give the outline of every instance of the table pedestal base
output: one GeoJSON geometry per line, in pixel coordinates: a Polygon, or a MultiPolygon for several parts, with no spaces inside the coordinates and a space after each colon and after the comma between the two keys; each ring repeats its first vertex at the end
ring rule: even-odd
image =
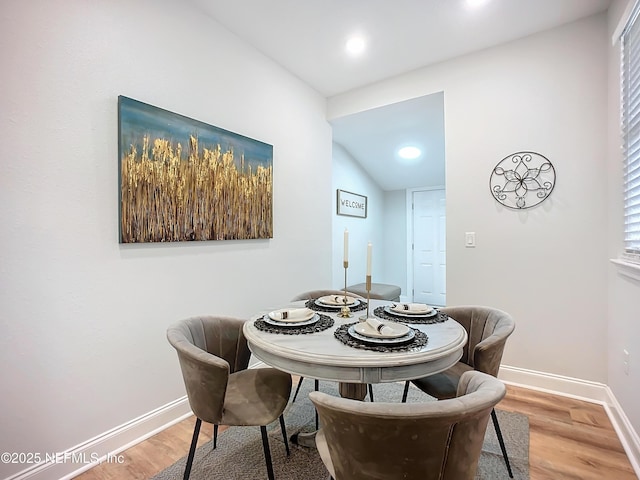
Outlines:
{"type": "Polygon", "coordinates": [[[315,438],[317,431],[312,432],[302,432],[291,435],[290,440],[291,443],[296,445],[305,447],[310,448],[316,448],[315,438]]]}
{"type": "Polygon", "coordinates": [[[368,385],[360,383],[339,383],[339,392],[342,398],[346,398],[358,400],[362,401],[366,397],[368,385]]]}

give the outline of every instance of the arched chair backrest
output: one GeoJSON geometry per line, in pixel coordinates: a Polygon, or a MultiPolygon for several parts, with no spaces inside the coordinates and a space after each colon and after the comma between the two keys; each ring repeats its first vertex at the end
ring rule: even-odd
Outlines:
{"type": "MultiPolygon", "coordinates": [[[[298,301],[303,300],[316,299],[324,296],[335,295],[344,295],[344,290],[324,289],[314,290],[304,292],[297,295],[293,297],[291,301],[298,301]]],[[[365,298],[361,296],[361,295],[347,291],[347,295],[356,298],[361,299],[365,298]]]]}
{"type": "Polygon", "coordinates": [[[222,412],[229,375],[247,368],[251,354],[242,330],[244,324],[243,320],[228,317],[200,316],[180,321],[170,326],[167,331],[167,339],[177,352],[190,406],[195,415],[203,421],[216,424],[222,419],[222,412]]]}
{"type": "Polygon", "coordinates": [[[497,376],[507,339],[513,332],[515,328],[515,322],[509,314],[501,310],[484,306],[469,306],[442,307],[440,311],[448,315],[462,325],[468,333],[468,341],[463,350],[463,355],[460,361],[468,365],[474,369],[493,376],[497,376]]]}
{"type": "Polygon", "coordinates": [[[470,480],[474,479],[490,412],[506,393],[505,385],[494,377],[472,370],[461,377],[457,397],[448,400],[419,403],[365,403],[348,399],[330,396],[320,392],[311,392],[310,397],[318,410],[322,427],[315,438],[319,452],[329,471],[336,480],[393,480],[397,479],[414,480],[470,480]]]}

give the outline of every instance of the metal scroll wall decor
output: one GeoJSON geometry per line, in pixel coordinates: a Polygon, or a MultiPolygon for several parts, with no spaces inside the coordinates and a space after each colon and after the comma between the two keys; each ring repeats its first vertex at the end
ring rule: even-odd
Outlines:
{"type": "Polygon", "coordinates": [[[501,160],[493,169],[490,179],[490,186],[491,192],[495,199],[507,208],[518,209],[524,209],[533,207],[539,204],[549,197],[554,187],[556,178],[554,167],[547,158],[537,152],[518,152],[510,155],[501,160]]]}

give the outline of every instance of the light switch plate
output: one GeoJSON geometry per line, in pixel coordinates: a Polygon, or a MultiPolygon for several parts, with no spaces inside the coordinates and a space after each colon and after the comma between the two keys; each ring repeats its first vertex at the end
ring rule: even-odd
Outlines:
{"type": "Polygon", "coordinates": [[[474,248],[476,245],[475,232],[466,232],[465,235],[465,247],[470,248],[474,248]]]}

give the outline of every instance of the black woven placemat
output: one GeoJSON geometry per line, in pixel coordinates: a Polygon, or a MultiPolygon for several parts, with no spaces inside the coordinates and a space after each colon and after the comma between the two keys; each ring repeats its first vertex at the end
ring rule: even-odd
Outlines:
{"type": "Polygon", "coordinates": [[[334,336],[341,342],[351,347],[356,348],[381,352],[396,352],[418,350],[426,345],[428,341],[428,336],[424,333],[416,329],[412,329],[415,333],[414,339],[407,343],[392,345],[385,345],[365,343],[354,338],[348,333],[349,327],[359,322],[352,322],[354,323],[344,324],[335,329],[334,336]]]}
{"type": "Polygon", "coordinates": [[[261,318],[254,321],[254,326],[259,330],[271,333],[295,335],[315,333],[323,331],[333,326],[335,321],[331,317],[322,314],[318,314],[320,318],[317,322],[308,325],[280,327],[269,324],[261,318]]]}
{"type": "Polygon", "coordinates": [[[402,323],[415,324],[432,324],[445,322],[449,317],[445,314],[439,311],[438,310],[436,315],[430,317],[416,316],[409,317],[392,315],[385,311],[383,306],[374,309],[374,314],[379,317],[388,320],[402,323]]]}
{"type": "MultiPolygon", "coordinates": [[[[335,306],[337,307],[327,307],[320,305],[318,305],[314,302],[318,299],[310,299],[306,302],[305,306],[315,311],[328,312],[335,313],[339,312],[341,307],[335,306]]],[[[359,304],[355,306],[349,306],[351,311],[359,311],[367,309],[367,302],[359,299],[359,304]]]]}

